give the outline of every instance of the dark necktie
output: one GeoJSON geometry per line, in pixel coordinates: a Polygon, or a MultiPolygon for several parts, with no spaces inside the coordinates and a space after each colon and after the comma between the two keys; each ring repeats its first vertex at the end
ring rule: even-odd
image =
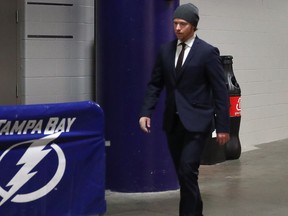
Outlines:
{"type": "Polygon", "coordinates": [[[183,43],[179,43],[182,45],[182,49],[178,57],[178,58],[175,70],[176,70],[176,73],[180,73],[179,72],[182,66],[184,54],[186,44],[182,42],[183,43]]]}

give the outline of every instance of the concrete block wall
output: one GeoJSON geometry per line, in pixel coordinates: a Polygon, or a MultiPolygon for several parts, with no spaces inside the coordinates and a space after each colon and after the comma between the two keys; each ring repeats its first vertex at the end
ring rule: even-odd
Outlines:
{"type": "Polygon", "coordinates": [[[18,0],[20,33],[19,36],[20,45],[19,68],[19,99],[21,104],[50,103],[87,100],[94,99],[94,82],[95,78],[94,61],[94,0],[24,0],[18,0]]]}
{"type": "Polygon", "coordinates": [[[252,150],[258,144],[288,138],[288,63],[287,59],[288,39],[288,1],[284,0],[278,0],[274,1],[268,0],[192,0],[180,0],[180,4],[191,2],[199,7],[200,17],[198,36],[216,46],[220,49],[221,55],[231,55],[235,58],[233,66],[235,75],[241,87],[242,93],[242,101],[241,105],[242,111],[240,135],[243,151],[252,150]]]}

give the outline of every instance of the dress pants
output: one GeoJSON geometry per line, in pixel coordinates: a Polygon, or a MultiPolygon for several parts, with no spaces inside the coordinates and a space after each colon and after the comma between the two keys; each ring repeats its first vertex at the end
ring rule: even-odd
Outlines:
{"type": "Polygon", "coordinates": [[[204,149],[205,143],[206,138],[208,133],[188,132],[184,127],[179,118],[177,114],[174,123],[174,127],[171,132],[166,132],[168,143],[169,149],[174,163],[180,186],[180,197],[179,216],[202,216],[203,206],[198,181],[199,168],[201,160],[201,156],[204,149]]]}

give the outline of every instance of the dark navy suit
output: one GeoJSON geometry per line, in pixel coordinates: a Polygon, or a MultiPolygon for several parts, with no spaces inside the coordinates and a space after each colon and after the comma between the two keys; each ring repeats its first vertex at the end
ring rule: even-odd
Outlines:
{"type": "Polygon", "coordinates": [[[197,216],[202,215],[202,202],[198,184],[198,170],[204,146],[205,140],[214,128],[216,128],[217,133],[225,133],[229,132],[229,102],[228,91],[226,86],[223,68],[218,49],[196,37],[194,42],[182,67],[180,72],[176,75],[175,68],[175,56],[177,44],[177,40],[171,42],[162,46],[153,69],[151,80],[148,84],[141,112],[141,116],[150,117],[155,107],[162,89],[166,90],[165,108],[163,126],[167,136],[169,148],[174,162],[180,185],[180,216],[197,216]]]}

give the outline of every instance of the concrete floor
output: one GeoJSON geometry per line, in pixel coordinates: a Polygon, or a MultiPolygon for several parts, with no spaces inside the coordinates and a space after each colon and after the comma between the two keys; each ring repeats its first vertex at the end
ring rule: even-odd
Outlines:
{"type": "MultiPolygon", "coordinates": [[[[243,153],[239,160],[228,161],[218,164],[201,166],[199,180],[204,206],[204,216],[288,216],[288,140],[284,140],[258,145],[258,149],[243,153]]],[[[179,191],[173,191],[153,193],[124,193],[106,192],[107,208],[107,212],[104,216],[178,216],[179,191]]]]}

